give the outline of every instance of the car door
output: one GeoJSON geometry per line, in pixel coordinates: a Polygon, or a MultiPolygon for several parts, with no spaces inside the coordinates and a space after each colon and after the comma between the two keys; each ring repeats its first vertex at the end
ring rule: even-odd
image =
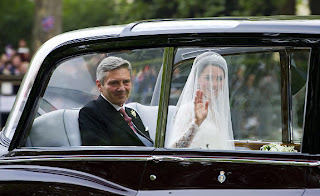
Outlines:
{"type": "Polygon", "coordinates": [[[7,157],[2,157],[0,161],[1,184],[0,191],[2,195],[63,195],[136,195],[145,164],[148,159],[152,149],[140,149],[136,147],[126,148],[102,148],[104,147],[74,149],[66,148],[46,148],[27,148],[12,151],[7,157]]]}
{"type": "MultiPolygon", "coordinates": [[[[126,51],[116,50],[111,51],[68,54],[75,49],[71,47],[59,56],[45,61],[28,98],[24,113],[26,121],[20,121],[17,134],[25,132],[24,138],[14,138],[11,145],[12,149],[6,157],[0,157],[0,164],[1,182],[0,191],[1,195],[49,194],[60,195],[135,195],[139,189],[146,163],[151,157],[154,147],[132,146],[104,146],[96,145],[86,146],[82,145],[78,119],[80,109],[90,101],[96,99],[99,95],[95,82],[95,69],[105,56],[117,56],[130,61],[133,67],[132,76],[132,82],[133,88],[131,92],[130,101],[126,106],[135,110],[138,114],[131,114],[134,119],[139,114],[149,134],[151,139],[155,140],[156,119],[149,119],[148,113],[141,113],[142,109],[151,102],[158,72],[162,64],[164,48],[149,48],[126,51]],[[17,145],[17,141],[22,142],[17,145]]],[[[154,106],[148,111],[157,114],[158,107],[154,106]]]]}
{"type": "Polygon", "coordinates": [[[199,151],[183,150],[179,151],[167,150],[159,150],[154,153],[152,161],[148,162],[142,187],[145,192],[150,193],[156,192],[161,190],[166,193],[178,193],[184,189],[183,193],[191,195],[197,193],[203,195],[209,195],[217,192],[228,194],[233,193],[229,190],[238,190],[236,194],[245,195],[260,195],[274,193],[301,195],[305,190],[308,167],[318,163],[316,161],[310,162],[307,157],[302,155],[298,157],[281,155],[281,159],[278,154],[265,155],[265,154],[242,153],[199,151]],[[275,188],[279,192],[274,192],[275,188]]]}
{"type": "MultiPolygon", "coordinates": [[[[235,150],[175,148],[164,143],[164,147],[157,148],[148,162],[142,183],[139,195],[149,194],[212,195],[213,193],[229,195],[268,195],[272,194],[279,195],[303,195],[312,180],[316,184],[319,163],[317,158],[311,156],[305,151],[301,152],[301,143],[303,135],[303,125],[307,77],[311,48],[269,47],[214,47],[210,48],[185,47],[176,49],[173,65],[173,73],[168,108],[174,107],[180,97],[171,92],[181,93],[189,75],[193,60],[197,56],[208,51],[213,51],[222,55],[227,60],[229,72],[230,105],[235,146],[235,150]]],[[[166,129],[166,141],[168,140],[171,124],[174,114],[170,114],[169,108],[166,129]]],[[[312,184],[314,188],[319,186],[312,184]]]]}

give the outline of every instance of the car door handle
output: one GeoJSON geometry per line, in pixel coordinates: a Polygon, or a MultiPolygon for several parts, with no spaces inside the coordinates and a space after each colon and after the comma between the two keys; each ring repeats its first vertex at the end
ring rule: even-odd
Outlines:
{"type": "Polygon", "coordinates": [[[157,162],[164,161],[175,162],[179,162],[184,161],[184,158],[173,156],[152,156],[151,159],[152,161],[157,162]]]}

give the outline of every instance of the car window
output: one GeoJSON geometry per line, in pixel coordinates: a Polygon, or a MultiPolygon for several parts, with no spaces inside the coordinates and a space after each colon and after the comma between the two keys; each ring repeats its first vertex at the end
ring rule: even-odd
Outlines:
{"type": "MultiPolygon", "coordinates": [[[[234,148],[229,148],[225,146],[215,147],[211,147],[214,149],[259,150],[265,150],[294,151],[300,151],[300,146],[303,134],[303,122],[304,102],[306,91],[306,83],[310,49],[306,48],[299,48],[291,49],[283,47],[252,47],[248,48],[179,48],[176,53],[175,62],[172,79],[170,99],[169,103],[171,107],[176,106],[176,110],[184,107],[179,104],[188,79],[192,66],[197,66],[194,62],[197,56],[207,52],[215,52],[221,54],[226,61],[228,69],[228,84],[231,125],[232,134],[229,134],[234,144],[234,148]],[[293,147],[283,148],[284,145],[293,147]]],[[[166,147],[172,148],[172,141],[177,141],[183,137],[188,137],[199,142],[216,143],[221,139],[214,139],[215,137],[219,138],[223,132],[211,133],[215,131],[214,125],[205,127],[205,123],[196,128],[194,135],[189,135],[194,122],[186,120],[180,122],[191,124],[189,126],[184,127],[183,133],[177,136],[174,124],[179,117],[176,111],[174,117],[168,120],[166,140],[166,147]]],[[[210,144],[202,145],[193,145],[192,144],[183,147],[196,148],[210,148],[210,144]]],[[[190,106],[184,113],[184,118],[188,118],[188,113],[192,113],[193,107],[190,106]]],[[[229,126],[224,126],[225,133],[229,126]]],[[[225,114],[217,112],[216,116],[225,114]]],[[[188,105],[195,105],[191,101],[188,105]]],[[[217,121],[221,118],[213,117],[217,121]]],[[[208,115],[210,115],[210,105],[208,115]]],[[[228,118],[223,119],[225,122],[228,118]]],[[[192,119],[196,119],[193,115],[192,119]]]]}
{"type": "MultiPolygon", "coordinates": [[[[97,53],[81,55],[67,60],[57,65],[39,102],[37,112],[33,124],[26,142],[26,146],[43,146],[47,147],[56,146],[78,146],[82,143],[80,138],[78,118],[79,114],[79,110],[89,102],[98,98],[100,93],[96,85],[96,69],[100,62],[105,58],[110,56],[122,58],[130,62],[132,67],[132,71],[131,80],[132,86],[129,98],[126,103],[126,107],[134,109],[138,114],[148,130],[150,131],[150,137],[154,140],[156,126],[158,109],[157,105],[151,107],[150,105],[159,71],[162,65],[163,55],[163,48],[155,49],[144,49],[103,53],[97,53]],[[149,110],[154,114],[153,117],[147,115],[149,110]]],[[[135,116],[137,115],[130,112],[135,116]]]]}
{"type": "Polygon", "coordinates": [[[291,64],[291,81],[292,99],[292,120],[293,124],[292,127],[293,141],[297,143],[302,141],[303,132],[304,112],[306,93],[306,89],[307,77],[309,58],[310,52],[307,48],[303,50],[294,50],[290,52],[291,64]]]}

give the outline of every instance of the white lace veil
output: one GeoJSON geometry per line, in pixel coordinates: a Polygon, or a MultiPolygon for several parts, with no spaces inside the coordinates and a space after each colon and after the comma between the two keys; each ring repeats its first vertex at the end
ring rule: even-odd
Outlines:
{"type": "Polygon", "coordinates": [[[188,130],[192,126],[192,122],[195,118],[194,111],[194,102],[197,88],[203,91],[203,102],[209,100],[208,114],[206,118],[200,126],[196,135],[189,148],[231,149],[234,149],[233,133],[231,121],[229,99],[228,76],[228,70],[226,61],[220,54],[213,52],[205,52],[195,58],[192,68],[186,83],[177,104],[177,112],[172,122],[171,129],[168,135],[166,146],[168,147],[172,147],[173,143],[183,136],[188,130]]]}

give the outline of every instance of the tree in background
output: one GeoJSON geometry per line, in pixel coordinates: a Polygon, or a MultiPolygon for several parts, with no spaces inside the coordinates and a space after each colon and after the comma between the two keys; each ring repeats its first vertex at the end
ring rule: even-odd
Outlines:
{"type": "Polygon", "coordinates": [[[206,17],[223,16],[224,10],[224,0],[208,0],[200,2],[196,0],[183,1],[185,0],[174,0],[170,1],[164,0],[133,0],[128,2],[127,0],[121,0],[121,17],[122,21],[126,22],[130,22],[139,20],[173,18],[183,18],[206,17]]]}
{"type": "Polygon", "coordinates": [[[198,0],[173,0],[169,1],[163,0],[131,0],[133,1],[122,0],[123,7],[124,12],[121,16],[122,21],[129,21],[163,18],[183,18],[206,17],[233,16],[259,16],[282,15],[295,15],[296,1],[290,0],[270,0],[266,1],[246,0],[208,0],[199,2],[198,0]]]}
{"type": "Polygon", "coordinates": [[[121,19],[121,13],[119,9],[120,4],[115,0],[63,0],[63,8],[62,12],[63,18],[63,23],[62,25],[63,31],[67,31],[84,28],[100,26],[109,25],[121,24],[122,20],[121,19]]]}
{"type": "Polygon", "coordinates": [[[34,0],[35,8],[35,12],[33,28],[32,33],[32,51],[35,51],[47,40],[58,34],[62,33],[62,20],[61,22],[62,16],[62,0],[53,0],[55,1],[47,0],[34,0]]]}
{"type": "Polygon", "coordinates": [[[262,16],[283,15],[295,15],[295,13],[296,1],[292,0],[271,0],[265,1],[245,0],[225,0],[225,11],[226,15],[231,16],[262,16]]]}
{"type": "Polygon", "coordinates": [[[126,24],[132,22],[141,20],[171,18],[220,17],[244,16],[242,17],[255,16],[288,15],[295,15],[297,12],[296,8],[303,4],[310,6],[311,14],[320,14],[319,6],[320,1],[316,0],[270,0],[266,1],[248,0],[207,0],[205,1],[191,0],[113,0],[0,0],[0,26],[2,30],[0,33],[0,52],[3,52],[5,45],[10,44],[17,45],[19,39],[24,38],[28,42],[30,47],[32,43],[34,49],[39,47],[43,42],[55,35],[64,32],[83,28],[107,25],[126,24]],[[32,36],[34,41],[30,40],[32,36]]]}

